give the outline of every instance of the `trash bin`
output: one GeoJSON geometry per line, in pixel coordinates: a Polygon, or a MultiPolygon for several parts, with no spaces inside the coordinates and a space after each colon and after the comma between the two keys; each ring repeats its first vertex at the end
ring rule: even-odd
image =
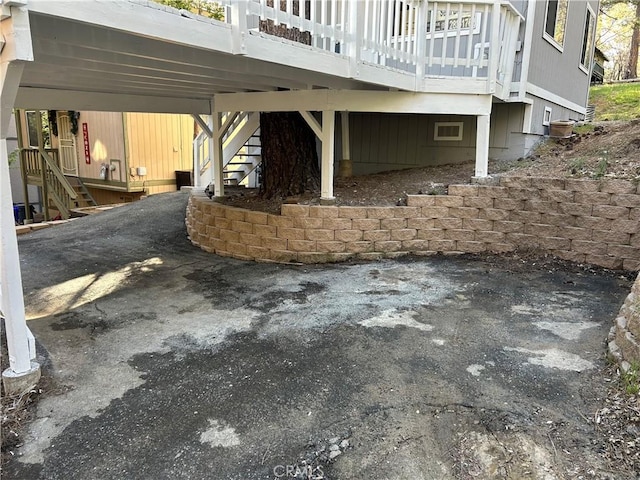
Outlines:
{"type": "MultiPolygon", "coordinates": [[[[13,204],[14,215],[14,219],[16,223],[20,224],[24,224],[26,217],[26,209],[24,204],[13,204]]],[[[33,219],[35,212],[33,205],[29,205],[30,213],[31,213],[30,218],[33,219]]]]}
{"type": "Polygon", "coordinates": [[[175,171],[176,179],[176,186],[178,191],[184,186],[193,186],[192,175],[192,171],[175,171]]]}

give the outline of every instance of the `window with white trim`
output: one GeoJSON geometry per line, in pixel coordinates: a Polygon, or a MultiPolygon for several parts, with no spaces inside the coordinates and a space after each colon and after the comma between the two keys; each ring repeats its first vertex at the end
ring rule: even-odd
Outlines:
{"type": "Polygon", "coordinates": [[[595,30],[595,15],[589,5],[587,5],[583,40],[581,54],[580,65],[585,72],[588,73],[591,65],[595,30]]]}
{"type": "Polygon", "coordinates": [[[548,40],[562,51],[564,43],[566,25],[569,0],[547,0],[545,22],[545,28],[543,37],[548,40]]]}
{"type": "Polygon", "coordinates": [[[543,126],[550,126],[552,112],[552,108],[548,107],[545,107],[543,117],[543,123],[542,121],[543,126]]]}
{"type": "Polygon", "coordinates": [[[434,135],[434,140],[441,141],[461,141],[463,136],[463,122],[435,122],[434,135]]]}

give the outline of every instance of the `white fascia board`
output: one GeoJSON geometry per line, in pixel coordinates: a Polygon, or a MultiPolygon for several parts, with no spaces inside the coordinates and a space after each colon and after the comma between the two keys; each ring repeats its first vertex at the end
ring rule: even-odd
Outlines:
{"type": "Polygon", "coordinates": [[[327,73],[348,79],[349,71],[349,58],[322,51],[300,43],[265,36],[251,33],[245,39],[246,52],[244,56],[258,60],[272,63],[275,75],[280,65],[284,65],[310,71],[327,73]]]}
{"type": "Polygon", "coordinates": [[[421,91],[431,93],[452,93],[477,94],[482,95],[487,93],[487,79],[469,78],[432,78],[426,77],[421,83],[421,91]]]}
{"type": "Polygon", "coordinates": [[[396,113],[414,113],[470,115],[490,114],[492,98],[490,94],[479,95],[457,94],[443,94],[404,92],[337,90],[304,90],[299,91],[235,93],[215,95],[215,107],[217,112],[236,111],[260,111],[264,112],[285,111],[338,111],[396,113]]]}
{"type": "Polygon", "coordinates": [[[527,82],[527,87],[526,92],[534,96],[542,98],[548,101],[574,111],[582,115],[586,114],[586,107],[570,101],[562,97],[547,90],[527,82]]]}
{"type": "Polygon", "coordinates": [[[15,108],[32,109],[34,108],[52,110],[72,109],[77,110],[100,111],[143,112],[156,113],[210,114],[210,103],[208,99],[186,98],[160,96],[132,95],[113,93],[106,93],[86,92],[38,88],[20,87],[15,102],[15,108]]]}
{"type": "Polygon", "coordinates": [[[100,26],[104,28],[125,31],[137,35],[161,39],[165,41],[206,49],[232,53],[232,26],[219,21],[203,18],[189,18],[181,16],[176,9],[164,8],[160,5],[156,6],[124,1],[107,1],[85,0],[81,1],[57,0],[29,0],[29,10],[34,13],[63,18],[73,21],[100,26]]]}

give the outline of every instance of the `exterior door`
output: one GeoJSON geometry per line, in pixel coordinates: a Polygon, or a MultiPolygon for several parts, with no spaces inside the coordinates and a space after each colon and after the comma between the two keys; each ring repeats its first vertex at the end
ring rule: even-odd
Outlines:
{"type": "Polygon", "coordinates": [[[60,167],[64,175],[78,176],[78,162],[75,137],[71,131],[71,123],[70,118],[67,112],[57,112],[58,139],[59,145],[60,167]]]}

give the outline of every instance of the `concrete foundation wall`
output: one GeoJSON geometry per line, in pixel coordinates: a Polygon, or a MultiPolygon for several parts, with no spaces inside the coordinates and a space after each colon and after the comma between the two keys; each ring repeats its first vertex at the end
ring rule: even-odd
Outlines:
{"type": "Polygon", "coordinates": [[[284,204],[280,216],[225,206],[209,199],[202,193],[191,194],[186,214],[186,226],[192,243],[209,252],[247,260],[312,263],[343,261],[352,258],[374,258],[442,252],[506,252],[522,249],[544,251],[566,260],[597,265],[613,269],[640,270],[640,196],[637,185],[629,181],[502,177],[493,185],[450,185],[448,195],[417,195],[408,197],[408,206],[388,207],[317,206],[284,204]]]}

